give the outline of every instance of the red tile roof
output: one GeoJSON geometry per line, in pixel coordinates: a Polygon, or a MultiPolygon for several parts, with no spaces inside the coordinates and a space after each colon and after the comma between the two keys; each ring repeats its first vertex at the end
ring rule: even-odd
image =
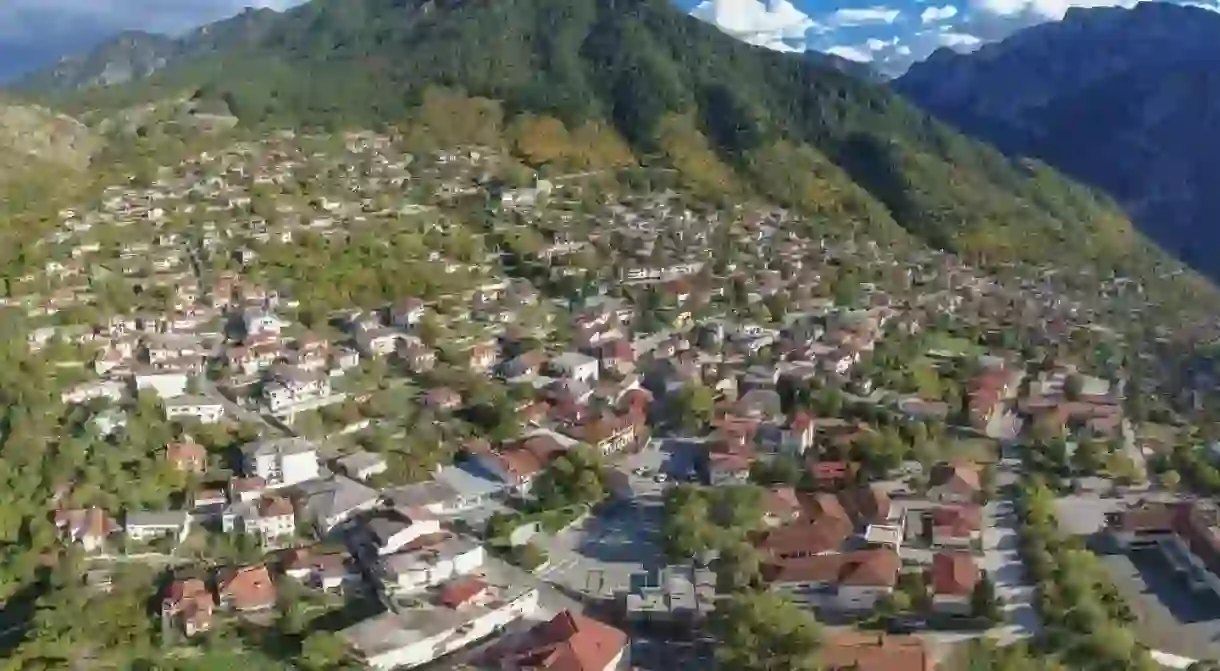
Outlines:
{"type": "Polygon", "coordinates": [[[931,580],[933,592],[938,595],[969,596],[980,578],[980,574],[971,554],[963,552],[942,552],[934,555],[931,573],[931,580]]]}
{"type": "Polygon", "coordinates": [[[627,635],[615,628],[584,616],[564,611],[547,622],[534,627],[528,634],[528,643],[502,656],[502,668],[523,671],[603,671],[621,654],[628,643],[627,635]]]}
{"type": "Polygon", "coordinates": [[[217,590],[222,600],[226,601],[238,610],[256,610],[274,605],[277,597],[277,589],[272,581],[267,567],[261,563],[257,565],[222,569],[217,578],[217,590]]]}
{"type": "Polygon", "coordinates": [[[476,578],[470,577],[465,577],[445,583],[439,591],[438,602],[442,605],[452,609],[456,609],[484,593],[488,587],[486,583],[476,578]]]}

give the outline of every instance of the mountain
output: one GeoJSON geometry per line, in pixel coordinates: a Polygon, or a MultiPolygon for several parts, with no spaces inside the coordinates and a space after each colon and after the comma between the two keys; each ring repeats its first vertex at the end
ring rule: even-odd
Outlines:
{"type": "Polygon", "coordinates": [[[95,134],[77,120],[38,106],[0,98],[0,184],[7,182],[27,170],[36,167],[60,168],[78,170],[85,168],[94,152],[99,148],[99,141],[95,134]]]}
{"type": "Polygon", "coordinates": [[[160,98],[186,98],[236,116],[246,125],[338,128],[403,123],[430,101],[429,92],[440,86],[503,102],[503,108],[477,101],[440,107],[428,132],[442,134],[436,126],[495,127],[502,108],[508,121],[552,118],[574,138],[602,138],[606,129],[624,138],[638,158],[676,166],[689,187],[727,202],[756,195],[820,213],[829,224],[855,226],[873,236],[899,226],[929,244],[958,251],[980,262],[1048,261],[1143,272],[1158,258],[1109,201],[1035,161],[1011,161],[992,148],[958,134],[883,87],[859,80],[806,58],[748,46],[658,0],[317,0],[272,17],[261,36],[225,50],[169,65],[147,79],[123,86],[89,90],[65,103],[78,112],[129,107],[160,98]]]}
{"type": "Polygon", "coordinates": [[[988,140],[1012,155],[1034,156],[1113,195],[1146,233],[1167,249],[1214,278],[1220,278],[1220,260],[1205,250],[1220,242],[1220,228],[1213,225],[1220,215],[1220,158],[1210,148],[1220,141],[1220,116],[1213,111],[1220,92],[1220,14],[1193,7],[1147,2],[1131,8],[1072,9],[1062,22],[1036,26],[967,56],[941,50],[894,83],[896,90],[960,129],[988,140]]]}
{"type": "Polygon", "coordinates": [[[168,66],[258,41],[279,14],[271,9],[248,9],[234,17],[197,28],[178,38],[140,31],[123,32],[85,53],[64,57],[53,66],[30,73],[19,79],[9,87],[14,91],[43,96],[55,96],[79,90],[113,85],[143,79],[168,66]]]}

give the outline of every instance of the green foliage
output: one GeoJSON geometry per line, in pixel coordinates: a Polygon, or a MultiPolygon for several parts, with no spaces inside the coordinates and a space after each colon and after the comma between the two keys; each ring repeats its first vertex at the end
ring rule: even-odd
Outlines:
{"type": "Polygon", "coordinates": [[[136,85],[86,94],[78,105],[113,107],[190,90],[202,101],[220,101],[249,125],[301,125],[328,129],[407,122],[418,143],[500,144],[505,137],[530,163],[596,167],[631,163],[615,135],[626,139],[645,163],[659,158],[677,169],[681,182],[706,198],[727,200],[753,192],[866,231],[881,243],[902,237],[898,225],[936,246],[959,251],[981,262],[1049,259],[1096,262],[1104,268],[1145,268],[1164,259],[1148,250],[1112,204],[1033,161],[1014,162],[932,120],[883,87],[865,82],[814,62],[746,46],[676,11],[666,0],[572,1],[516,0],[494,3],[394,3],[371,0],[315,0],[256,32],[229,51],[172,67],[136,85]],[[433,89],[437,85],[466,91],[472,100],[433,89]]]}
{"type": "Polygon", "coordinates": [[[772,592],[750,591],[736,594],[717,602],[717,608],[709,624],[718,641],[715,654],[719,668],[747,671],[815,671],[821,667],[817,659],[821,644],[820,627],[810,612],[772,592]]]}

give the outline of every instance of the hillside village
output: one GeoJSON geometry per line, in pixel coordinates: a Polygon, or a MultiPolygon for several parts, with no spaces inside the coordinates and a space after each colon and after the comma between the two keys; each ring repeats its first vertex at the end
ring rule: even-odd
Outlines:
{"type": "Polygon", "coordinates": [[[1127,346],[1111,311],[1138,299],[1128,281],[1108,279],[1094,292],[1064,289],[1062,271],[990,276],[946,253],[856,240],[851,230],[760,203],[712,209],[684,199],[661,170],[638,169],[630,187],[608,187],[594,174],[523,176],[485,146],[407,153],[398,138],[365,132],[323,137],[285,133],[204,153],[103,190],[96,199],[65,210],[35,250],[41,271],[8,280],[3,306],[25,312],[27,349],[50,363],[55,390],[76,433],[42,521],[71,552],[75,579],[98,600],[129,589],[132,567],[158,576],[158,612],[147,614],[168,644],[186,646],[243,621],[267,626],[299,608],[336,615],[313,652],[377,669],[412,668],[443,659],[450,667],[535,669],[698,668],[712,656],[717,609],[749,587],[765,585],[826,625],[820,656],[827,669],[933,669],[969,638],[1008,643],[1041,637],[1046,629],[1098,629],[1115,616],[1074,622],[1038,600],[1037,585],[1061,579],[1065,534],[1163,534],[1178,563],[1212,590],[1215,535],[1178,491],[1193,476],[1167,437],[1146,432],[1141,399],[1160,382],[1150,376],[1133,389],[1119,354],[1127,346]],[[1046,517],[1042,554],[1030,565],[1032,521],[1046,517]]]}

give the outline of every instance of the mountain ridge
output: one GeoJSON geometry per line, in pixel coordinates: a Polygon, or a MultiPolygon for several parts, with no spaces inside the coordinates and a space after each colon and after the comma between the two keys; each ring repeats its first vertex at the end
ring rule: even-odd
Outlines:
{"type": "Polygon", "coordinates": [[[972,54],[945,56],[919,64],[893,84],[894,89],[964,131],[987,140],[1012,155],[1035,156],[1113,195],[1155,241],[1214,278],[1220,277],[1220,264],[1201,253],[1207,243],[1220,242],[1220,233],[1206,223],[1220,214],[1220,196],[1213,195],[1208,185],[1220,176],[1220,163],[1198,148],[1220,140],[1220,121],[1206,112],[1210,101],[1220,97],[1220,79],[1213,75],[1220,60],[1220,15],[1206,10],[1163,3],[1141,3],[1134,8],[1072,9],[1063,23],[1036,26],[972,54]]]}

